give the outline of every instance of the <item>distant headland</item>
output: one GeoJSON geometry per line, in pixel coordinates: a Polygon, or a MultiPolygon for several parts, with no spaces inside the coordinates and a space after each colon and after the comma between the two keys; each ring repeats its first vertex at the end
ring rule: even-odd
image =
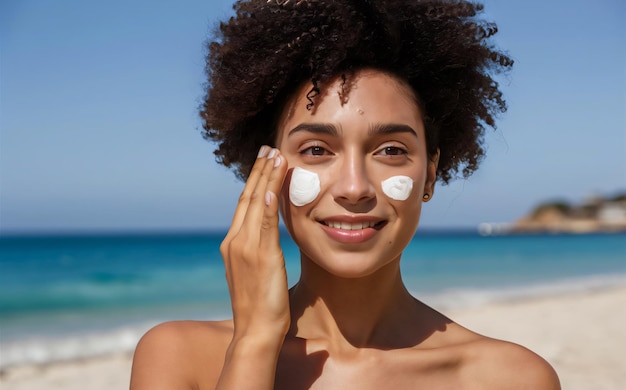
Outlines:
{"type": "Polygon", "coordinates": [[[517,220],[509,226],[509,233],[597,233],[621,232],[626,231],[626,191],[611,197],[594,196],[590,197],[580,204],[573,204],[561,200],[541,203],[533,209],[531,213],[517,220]]]}
{"type": "Polygon", "coordinates": [[[538,205],[528,214],[511,223],[481,223],[478,227],[478,232],[482,235],[525,234],[551,234],[568,233],[575,234],[598,233],[615,233],[626,232],[626,191],[622,191],[614,196],[593,196],[578,204],[573,204],[564,200],[559,200],[544,202],[538,205]]]}

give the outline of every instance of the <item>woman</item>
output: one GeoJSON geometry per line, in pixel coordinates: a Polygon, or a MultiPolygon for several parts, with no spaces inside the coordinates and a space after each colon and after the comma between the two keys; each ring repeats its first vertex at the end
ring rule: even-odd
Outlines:
{"type": "Polygon", "coordinates": [[[221,34],[210,44],[207,65],[210,86],[201,112],[207,137],[218,142],[217,159],[247,181],[228,233],[221,246],[232,303],[234,320],[213,322],[173,322],[156,326],[140,342],[135,353],[131,389],[294,389],[313,388],[398,389],[402,388],[449,389],[559,389],[558,377],[547,362],[523,347],[470,332],[411,296],[402,282],[399,265],[402,252],[417,230],[422,204],[432,199],[436,180],[446,183],[459,172],[466,177],[475,170],[483,153],[481,145],[484,126],[494,126],[494,116],[507,108],[491,73],[507,70],[513,62],[488,42],[497,28],[474,17],[483,7],[458,1],[254,0],[237,2],[237,15],[220,26],[221,34]],[[301,251],[301,280],[288,290],[283,256],[279,243],[279,209],[286,227],[301,251]]]}

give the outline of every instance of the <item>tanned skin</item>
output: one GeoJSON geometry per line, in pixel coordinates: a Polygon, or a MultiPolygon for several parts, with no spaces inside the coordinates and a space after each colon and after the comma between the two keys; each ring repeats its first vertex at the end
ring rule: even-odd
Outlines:
{"type": "Polygon", "coordinates": [[[479,389],[560,389],[558,378],[551,366],[539,356],[519,345],[482,336],[463,327],[411,296],[401,280],[400,255],[417,230],[424,194],[434,194],[438,156],[427,153],[422,115],[414,93],[402,80],[374,68],[358,71],[348,99],[341,98],[340,76],[317,97],[315,110],[306,110],[306,94],[311,86],[304,85],[287,103],[279,124],[275,148],[263,146],[250,174],[233,217],[231,227],[221,246],[235,319],[226,321],[191,321],[163,323],[149,331],[136,346],[130,389],[479,389]],[[291,170],[295,165],[317,173],[322,184],[319,196],[311,203],[298,208],[290,203],[287,191],[291,170]],[[301,278],[295,286],[288,290],[283,254],[279,245],[279,209],[292,237],[301,250],[301,278]],[[409,176],[414,183],[410,198],[405,201],[392,200],[382,192],[380,181],[395,175],[409,176]],[[332,228],[333,222],[350,224],[350,229],[332,228]]]}

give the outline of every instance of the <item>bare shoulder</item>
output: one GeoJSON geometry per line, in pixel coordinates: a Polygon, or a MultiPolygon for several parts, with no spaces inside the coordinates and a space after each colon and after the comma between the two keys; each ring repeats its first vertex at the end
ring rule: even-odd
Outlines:
{"type": "Polygon", "coordinates": [[[142,337],[137,346],[134,355],[131,379],[131,389],[135,390],[146,389],[190,389],[213,388],[221,372],[225,354],[232,337],[232,321],[175,321],[160,324],[151,329],[142,337]]]}
{"type": "Polygon", "coordinates": [[[540,390],[560,390],[559,378],[550,364],[537,354],[526,348],[517,344],[487,337],[472,331],[453,321],[431,308],[431,318],[437,318],[432,322],[445,325],[436,327],[442,331],[433,333],[422,344],[429,351],[434,353],[435,359],[430,359],[439,363],[449,380],[458,381],[453,388],[476,389],[521,390],[525,389],[540,390]],[[450,377],[450,367],[456,373],[450,377]]]}
{"type": "Polygon", "coordinates": [[[517,344],[481,336],[468,346],[467,360],[464,366],[463,374],[469,383],[476,384],[476,388],[486,388],[520,390],[524,389],[549,390],[560,390],[560,384],[557,374],[550,364],[537,354],[524,347],[517,344]]]}

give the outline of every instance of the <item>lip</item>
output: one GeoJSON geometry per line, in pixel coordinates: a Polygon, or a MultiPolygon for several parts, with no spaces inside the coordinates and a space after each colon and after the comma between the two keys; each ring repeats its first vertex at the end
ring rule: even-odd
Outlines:
{"type": "Polygon", "coordinates": [[[341,243],[350,244],[356,244],[368,241],[374,237],[386,225],[386,221],[377,218],[362,216],[339,216],[322,219],[318,221],[321,227],[330,238],[341,243]]]}

